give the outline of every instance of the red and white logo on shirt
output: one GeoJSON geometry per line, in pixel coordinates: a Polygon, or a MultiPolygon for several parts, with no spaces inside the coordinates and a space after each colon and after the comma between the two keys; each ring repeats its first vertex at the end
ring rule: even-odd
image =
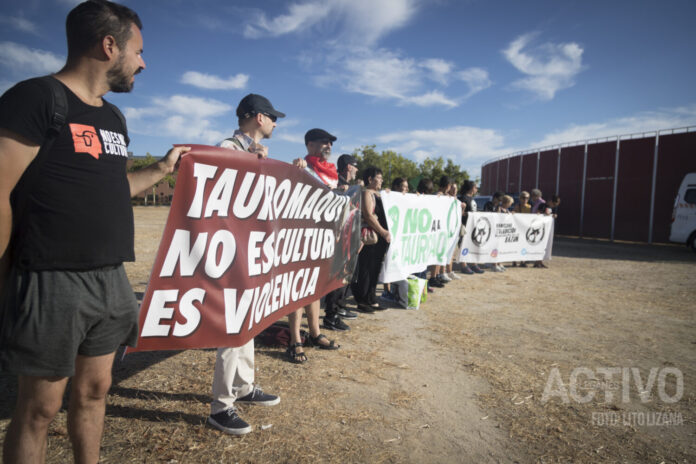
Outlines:
{"type": "Polygon", "coordinates": [[[97,159],[103,152],[101,143],[97,134],[96,129],[92,126],[71,123],[69,124],[71,131],[74,144],[75,153],[86,153],[97,159]]]}

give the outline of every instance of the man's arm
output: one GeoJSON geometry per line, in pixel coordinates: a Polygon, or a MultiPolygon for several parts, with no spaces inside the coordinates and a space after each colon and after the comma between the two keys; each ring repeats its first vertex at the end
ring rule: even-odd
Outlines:
{"type": "Polygon", "coordinates": [[[17,183],[29,165],[38,153],[40,146],[23,137],[4,129],[0,129],[0,291],[2,288],[9,265],[8,247],[12,229],[12,211],[10,201],[10,196],[17,183]]]}
{"type": "Polygon", "coordinates": [[[140,193],[174,171],[181,156],[191,150],[190,147],[179,146],[170,149],[164,157],[158,161],[142,169],[127,174],[130,187],[130,193],[132,197],[140,193]]]}

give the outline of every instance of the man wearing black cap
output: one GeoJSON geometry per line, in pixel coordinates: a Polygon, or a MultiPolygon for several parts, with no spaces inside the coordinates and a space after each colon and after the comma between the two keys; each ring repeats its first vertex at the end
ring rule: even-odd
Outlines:
{"type": "Polygon", "coordinates": [[[305,135],[305,143],[308,153],[305,157],[308,166],[308,170],[317,177],[325,184],[333,189],[337,187],[338,183],[338,173],[334,164],[328,161],[331,154],[332,145],[337,139],[336,137],[322,129],[316,128],[308,131],[305,135]]]}
{"type": "Polygon", "coordinates": [[[285,117],[285,114],[276,110],[272,105],[269,100],[260,95],[254,94],[249,94],[242,99],[239,104],[236,111],[239,122],[239,129],[235,131],[233,136],[224,140],[218,144],[218,146],[257,154],[259,158],[266,158],[268,155],[268,148],[259,143],[261,139],[266,139],[270,138],[275,127],[277,118],[285,117]]]}
{"type": "Polygon", "coordinates": [[[358,169],[357,162],[353,156],[348,154],[343,154],[338,159],[337,165],[338,169],[338,188],[343,191],[347,190],[356,176],[358,169]]]}
{"type": "MultiPolygon", "coordinates": [[[[211,404],[211,412],[208,421],[212,426],[228,434],[242,435],[251,432],[251,426],[236,414],[235,402],[271,406],[280,403],[280,397],[265,393],[254,385],[254,343],[252,338],[248,343],[240,347],[217,349],[213,383],[213,400],[211,404]]],[[[268,157],[268,148],[258,143],[263,139],[270,138],[275,127],[277,118],[285,117],[284,113],[277,111],[266,97],[255,94],[249,94],[240,101],[236,113],[239,120],[239,129],[235,131],[233,136],[220,142],[217,146],[257,154],[260,159],[268,157]]],[[[293,163],[302,169],[307,165],[300,158],[293,163]]]]}
{"type": "MultiPolygon", "coordinates": [[[[323,129],[316,128],[308,131],[305,135],[305,143],[308,153],[305,157],[308,172],[312,174],[330,188],[335,189],[338,185],[338,173],[335,165],[328,161],[331,154],[331,146],[338,139],[323,129]]],[[[310,330],[310,342],[320,348],[332,350],[340,348],[333,340],[329,340],[320,332],[319,325],[320,301],[316,300],[303,308],[307,315],[308,326],[310,330]]],[[[303,362],[307,360],[302,347],[300,336],[300,329],[302,318],[302,309],[288,315],[291,335],[291,349],[288,353],[292,362],[303,362]]],[[[337,314],[333,314],[330,318],[328,313],[324,320],[324,327],[334,330],[349,330],[349,326],[344,323],[337,314]]]]}

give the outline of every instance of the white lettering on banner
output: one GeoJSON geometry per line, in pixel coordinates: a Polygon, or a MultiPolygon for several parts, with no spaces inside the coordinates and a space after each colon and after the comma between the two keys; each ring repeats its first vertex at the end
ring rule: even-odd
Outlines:
{"type": "MultiPolygon", "coordinates": [[[[200,233],[191,248],[191,233],[187,230],[177,229],[174,233],[166,256],[159,277],[170,277],[174,275],[177,263],[179,263],[179,275],[192,277],[202,258],[207,244],[208,232],[200,233]]],[[[234,261],[236,250],[236,242],[232,233],[227,230],[222,229],[215,232],[210,242],[206,256],[206,262],[204,268],[206,275],[212,278],[220,278],[234,261]],[[216,261],[218,252],[221,248],[219,261],[216,261]]]]}
{"type": "MultiPolygon", "coordinates": [[[[312,268],[306,268],[277,275],[258,287],[243,290],[240,296],[237,300],[238,289],[223,288],[225,312],[225,325],[227,334],[239,334],[246,316],[250,314],[248,330],[261,323],[263,319],[289,304],[315,295],[319,278],[320,266],[312,268]]],[[[179,302],[179,290],[154,290],[141,332],[141,337],[165,337],[171,335],[178,337],[190,336],[199,326],[201,321],[200,309],[194,304],[202,305],[206,296],[206,290],[199,288],[193,288],[184,293],[179,302]],[[162,324],[162,321],[171,321],[174,317],[176,307],[186,323],[162,324]]]]}
{"type": "MultiPolygon", "coordinates": [[[[165,306],[168,303],[176,302],[178,298],[179,290],[157,290],[153,293],[141,334],[142,337],[161,337],[168,336],[172,326],[160,324],[161,320],[171,320],[174,315],[174,308],[165,306]]],[[[183,296],[179,305],[179,312],[187,321],[183,324],[175,323],[172,334],[177,337],[184,337],[189,335],[195,331],[199,324],[201,319],[200,312],[192,303],[195,301],[202,305],[205,295],[205,290],[198,288],[194,288],[187,291],[183,296]]]]}
{"type": "Polygon", "coordinates": [[[334,254],[336,241],[333,229],[309,228],[305,229],[281,229],[276,237],[275,232],[271,232],[268,236],[263,232],[256,231],[250,233],[248,247],[248,263],[249,277],[268,273],[273,267],[301,261],[308,259],[314,260],[331,258],[334,254]]]}
{"type": "Polygon", "coordinates": [[[286,179],[278,185],[276,177],[250,172],[245,174],[236,197],[232,198],[238,172],[234,169],[225,168],[215,182],[207,199],[205,197],[205,188],[208,181],[215,178],[217,167],[194,162],[193,175],[196,182],[195,192],[187,216],[193,218],[201,218],[202,212],[206,219],[215,215],[219,217],[228,217],[231,203],[232,213],[237,219],[248,219],[258,212],[256,218],[261,221],[280,219],[310,219],[317,223],[322,221],[333,222],[342,208],[350,201],[349,197],[338,195],[324,187],[297,183],[291,193],[292,186],[290,181],[286,179]]]}

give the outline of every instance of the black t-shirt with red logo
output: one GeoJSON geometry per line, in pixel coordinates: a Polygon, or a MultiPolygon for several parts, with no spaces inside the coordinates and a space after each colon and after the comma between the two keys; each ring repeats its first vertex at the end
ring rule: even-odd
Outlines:
{"type": "MultiPolygon", "coordinates": [[[[52,269],[73,270],[93,269],[134,260],[133,234],[134,230],[129,184],[126,175],[127,149],[128,141],[127,132],[120,119],[108,104],[98,107],[85,104],[64,85],[68,106],[67,121],[44,159],[32,167],[40,169],[30,184],[30,193],[26,199],[17,199],[26,176],[21,178],[13,194],[13,209],[23,209],[12,213],[16,222],[12,245],[12,258],[14,263],[23,269],[40,270],[52,269]]],[[[0,98],[0,127],[22,136],[39,145],[43,143],[53,117],[51,90],[44,84],[34,79],[16,84],[0,98]]]]}

